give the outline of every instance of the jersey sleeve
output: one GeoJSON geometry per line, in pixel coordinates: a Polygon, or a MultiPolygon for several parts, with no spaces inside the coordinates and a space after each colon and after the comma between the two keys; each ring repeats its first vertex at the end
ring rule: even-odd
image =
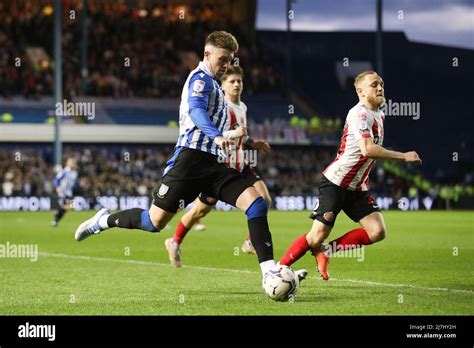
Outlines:
{"type": "Polygon", "coordinates": [[[203,73],[196,72],[191,78],[189,82],[188,98],[189,112],[193,111],[191,110],[199,108],[207,111],[209,100],[210,95],[214,88],[212,78],[209,76],[203,73]]]}
{"type": "Polygon", "coordinates": [[[370,120],[367,114],[367,112],[362,109],[355,111],[351,111],[348,117],[348,122],[349,132],[353,134],[356,142],[363,138],[373,138],[373,135],[371,127],[370,120]]]}
{"type": "Polygon", "coordinates": [[[64,169],[61,169],[56,175],[54,179],[54,187],[57,188],[60,186],[60,183],[64,175],[65,174],[64,169]]]}

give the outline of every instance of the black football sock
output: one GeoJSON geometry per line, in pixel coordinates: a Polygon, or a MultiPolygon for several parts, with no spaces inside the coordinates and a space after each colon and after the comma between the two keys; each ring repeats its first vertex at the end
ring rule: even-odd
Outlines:
{"type": "Polygon", "coordinates": [[[65,214],[66,212],[66,210],[62,208],[61,208],[57,210],[54,215],[54,220],[56,223],[60,221],[65,214]]]}
{"type": "Polygon", "coordinates": [[[153,224],[150,219],[149,212],[146,210],[138,208],[131,208],[133,209],[124,210],[110,215],[107,219],[107,223],[109,227],[116,227],[130,229],[139,229],[144,230],[150,232],[160,232],[153,224]]]}
{"type": "Polygon", "coordinates": [[[268,223],[267,216],[260,216],[248,220],[248,225],[250,233],[250,239],[252,244],[256,251],[259,263],[260,263],[274,259],[273,250],[272,237],[270,232],[268,223]]]}

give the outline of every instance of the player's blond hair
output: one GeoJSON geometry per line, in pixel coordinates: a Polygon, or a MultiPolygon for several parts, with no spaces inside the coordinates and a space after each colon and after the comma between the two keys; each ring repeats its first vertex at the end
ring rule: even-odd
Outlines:
{"type": "Polygon", "coordinates": [[[205,47],[210,45],[219,48],[227,49],[233,52],[237,51],[239,47],[238,43],[235,37],[230,33],[223,31],[214,31],[206,38],[205,43],[205,47]]]}
{"type": "Polygon", "coordinates": [[[221,78],[222,83],[224,81],[231,75],[236,74],[234,75],[239,75],[243,81],[244,75],[243,70],[240,66],[234,65],[230,65],[227,69],[223,76],[221,78]]]}
{"type": "Polygon", "coordinates": [[[367,70],[369,71],[364,71],[358,74],[355,78],[354,82],[354,86],[357,92],[357,88],[361,81],[368,75],[374,74],[378,76],[378,75],[375,71],[367,70]]]}

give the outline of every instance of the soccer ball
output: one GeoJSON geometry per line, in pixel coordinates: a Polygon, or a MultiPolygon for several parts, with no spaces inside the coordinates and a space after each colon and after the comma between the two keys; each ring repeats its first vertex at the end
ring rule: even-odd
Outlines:
{"type": "Polygon", "coordinates": [[[295,273],[290,267],[282,265],[278,265],[277,268],[267,271],[264,276],[262,283],[263,289],[266,295],[271,299],[277,301],[288,301],[291,296],[295,294],[299,286],[299,282],[298,277],[295,273]]]}

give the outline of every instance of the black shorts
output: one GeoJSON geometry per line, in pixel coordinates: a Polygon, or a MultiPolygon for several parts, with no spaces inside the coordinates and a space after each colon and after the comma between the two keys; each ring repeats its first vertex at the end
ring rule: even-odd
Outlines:
{"type": "MultiPolygon", "coordinates": [[[[261,175],[259,171],[258,171],[256,167],[245,166],[243,171],[242,172],[243,176],[244,174],[252,185],[256,182],[262,180],[263,180],[261,175]]],[[[207,205],[211,206],[216,205],[217,201],[215,202],[211,202],[207,199],[210,198],[214,198],[207,195],[202,192],[201,192],[198,197],[201,202],[207,205]]]]}
{"type": "Polygon", "coordinates": [[[173,165],[163,178],[160,186],[155,189],[153,193],[153,204],[162,209],[169,212],[176,213],[178,209],[183,209],[197,197],[201,192],[205,195],[212,197],[235,206],[237,199],[244,190],[253,184],[245,175],[227,167],[225,163],[220,163],[217,156],[199,150],[191,149],[184,147],[178,147],[175,151],[173,158],[175,157],[173,165]]]}
{"type": "Polygon", "coordinates": [[[56,193],[52,193],[50,199],[51,197],[51,206],[52,210],[58,210],[65,209],[65,207],[69,206],[73,201],[73,197],[67,196],[61,196],[61,197],[56,193]]]}
{"type": "Polygon", "coordinates": [[[257,168],[258,167],[251,167],[248,165],[247,164],[244,168],[243,173],[245,175],[251,180],[254,182],[252,184],[260,180],[263,180],[263,177],[261,173],[257,168]]]}
{"type": "Polygon", "coordinates": [[[380,210],[376,204],[374,198],[366,191],[352,191],[336,185],[323,176],[320,182],[319,189],[319,200],[310,216],[311,219],[315,219],[329,226],[333,227],[337,216],[341,209],[355,222],[357,222],[364,217],[374,212],[380,212],[380,210]]]}

